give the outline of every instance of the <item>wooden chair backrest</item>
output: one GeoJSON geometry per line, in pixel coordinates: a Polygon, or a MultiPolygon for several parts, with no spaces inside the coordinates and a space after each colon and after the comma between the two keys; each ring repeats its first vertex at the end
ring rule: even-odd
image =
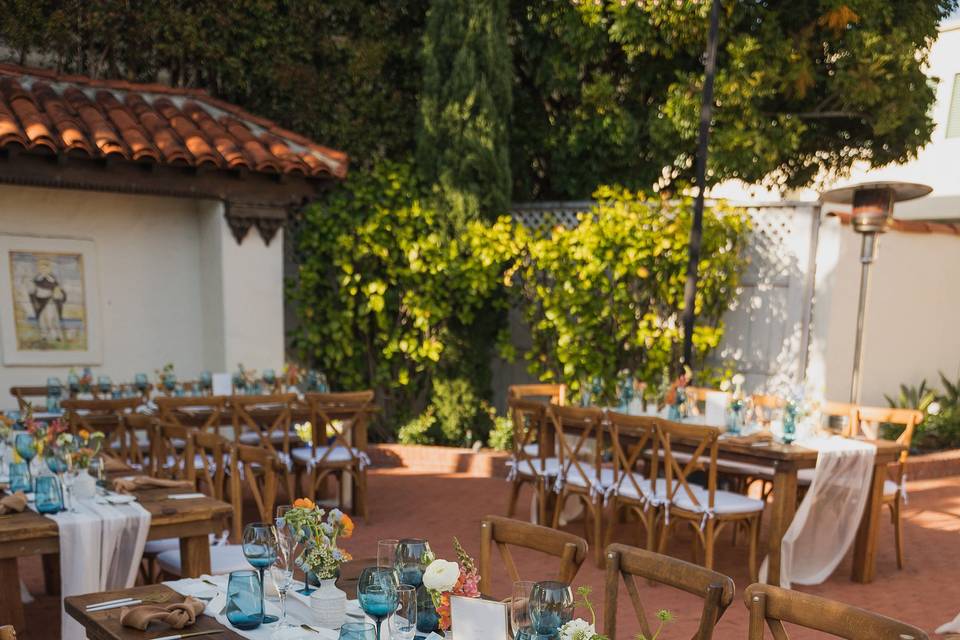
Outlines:
{"type": "Polygon", "coordinates": [[[856,426],[854,435],[861,435],[874,439],[881,439],[883,434],[880,425],[885,424],[903,426],[902,430],[896,439],[897,443],[907,448],[901,453],[896,473],[896,480],[900,482],[905,472],[905,467],[909,449],[916,428],[924,419],[924,413],[915,409],[860,406],[857,409],[855,422],[856,426]]]}
{"type": "Polygon", "coordinates": [[[563,406],[566,402],[567,389],[565,384],[554,384],[538,383],[536,384],[527,384],[509,385],[507,395],[509,400],[511,398],[519,399],[542,398],[547,399],[549,403],[563,406]]]}
{"type": "Polygon", "coordinates": [[[140,466],[144,463],[141,447],[141,441],[137,436],[138,432],[143,433],[147,440],[148,445],[147,449],[149,454],[150,447],[152,447],[152,432],[155,427],[155,418],[149,415],[134,412],[122,415],[124,446],[121,447],[120,454],[127,462],[135,466],[140,466]]]}
{"type": "Polygon", "coordinates": [[[844,419],[841,431],[845,437],[852,435],[852,431],[856,422],[856,418],[857,406],[851,403],[838,402],[834,401],[826,401],[821,408],[821,415],[828,417],[839,417],[844,419]]]}
{"type": "Polygon", "coordinates": [[[702,599],[703,603],[699,626],[692,640],[711,640],[717,622],[734,599],[735,587],[733,580],[725,575],[688,562],[635,547],[615,543],[608,546],[605,552],[606,564],[605,594],[603,611],[604,633],[612,640],[616,640],[616,620],[618,608],[619,583],[622,578],[642,631],[649,639],[653,634],[634,578],[638,577],[684,591],[702,599]]]}
{"type": "Polygon", "coordinates": [[[196,397],[170,396],[157,397],[154,401],[158,408],[158,414],[160,418],[169,423],[195,427],[201,430],[208,431],[219,434],[228,399],[226,396],[211,396],[196,397]],[[197,408],[209,413],[193,416],[185,410],[189,408],[197,408]],[[199,418],[203,418],[203,422],[196,424],[199,418]]]}
{"type": "Polygon", "coordinates": [[[284,467],[274,452],[263,447],[242,445],[234,443],[231,449],[230,495],[233,512],[232,541],[237,545],[242,542],[244,484],[250,492],[256,506],[259,522],[273,522],[279,474],[283,471],[284,467]]]}
{"type": "Polygon", "coordinates": [[[326,459],[334,454],[335,448],[342,447],[349,452],[348,463],[359,464],[361,459],[353,452],[357,441],[353,434],[359,428],[365,425],[374,406],[374,392],[370,390],[355,392],[337,392],[329,393],[312,392],[304,394],[304,399],[309,408],[313,428],[311,447],[316,464],[322,465],[326,459]],[[317,447],[327,447],[322,458],[316,458],[317,447]],[[349,416],[337,419],[336,415],[344,415],[349,416]]]}
{"type": "Polygon", "coordinates": [[[659,440],[657,429],[660,419],[652,416],[634,416],[609,411],[606,417],[609,437],[613,454],[615,486],[632,486],[637,496],[655,495],[655,485],[659,472],[659,440]],[[645,480],[640,481],[633,475],[641,459],[647,463],[645,480]],[[641,482],[648,484],[649,494],[642,491],[641,482]]]}
{"type": "Polygon", "coordinates": [[[122,398],[120,399],[65,399],[60,403],[71,429],[76,432],[82,429],[90,431],[100,431],[104,433],[103,449],[107,451],[113,449],[120,451],[125,458],[132,459],[132,445],[127,435],[124,417],[132,413],[142,402],[140,398],[122,398]]]}
{"type": "Polygon", "coordinates": [[[513,426],[513,453],[516,472],[534,476],[538,475],[538,467],[534,461],[551,456],[538,445],[538,453],[532,456],[526,447],[543,442],[542,431],[546,425],[546,419],[547,405],[539,402],[520,398],[509,397],[507,401],[508,410],[513,426]]]}
{"type": "MultiPolygon", "coordinates": [[[[47,386],[42,385],[36,386],[14,386],[10,388],[10,393],[14,396],[17,401],[19,410],[24,413],[30,406],[36,404],[29,399],[34,398],[42,398],[43,402],[43,406],[45,406],[48,390],[47,386]]],[[[62,393],[68,394],[69,390],[64,388],[62,393]]]]}
{"type": "Polygon", "coordinates": [[[703,387],[696,387],[688,385],[685,388],[685,392],[688,399],[690,399],[699,404],[705,403],[709,393],[716,390],[703,387]]]}
{"type": "Polygon", "coordinates": [[[223,499],[227,467],[230,458],[231,444],[226,438],[216,433],[193,430],[192,435],[194,454],[195,478],[198,489],[207,495],[217,499],[223,499]],[[195,464],[199,461],[203,464],[195,464]]]}
{"type": "Polygon", "coordinates": [[[551,404],[546,414],[553,427],[561,472],[564,476],[574,469],[587,481],[600,477],[600,470],[602,463],[602,455],[605,438],[605,423],[603,410],[596,408],[585,408],[555,405],[551,404]],[[568,435],[574,441],[571,445],[568,435]]]}
{"type": "Polygon", "coordinates": [[[157,418],[151,431],[150,466],[151,475],[161,478],[195,481],[194,458],[194,444],[192,436],[192,429],[181,425],[168,423],[157,418]]]}
{"type": "MultiPolygon", "coordinates": [[[[533,550],[559,559],[557,578],[560,582],[572,583],[587,556],[588,546],[585,540],[573,534],[519,520],[495,516],[486,516],[481,522],[481,540],[479,564],[480,580],[480,590],[483,595],[491,596],[492,587],[491,566],[493,545],[496,545],[512,582],[521,580],[509,546],[533,550]]],[[[537,579],[547,579],[539,575],[537,579]]]]}
{"type": "Polygon", "coordinates": [[[659,446],[663,451],[663,459],[667,495],[674,498],[685,494],[692,504],[712,510],[714,506],[717,483],[717,461],[719,446],[719,430],[713,427],[679,423],[661,419],[657,425],[659,446]],[[707,504],[703,504],[703,493],[698,495],[691,486],[690,477],[693,472],[701,469],[707,473],[707,504]],[[681,466],[681,461],[673,456],[673,443],[677,440],[682,440],[694,449],[688,461],[681,466]],[[702,456],[708,459],[707,468],[703,468],[702,456]]]}
{"type": "Polygon", "coordinates": [[[928,640],[928,635],[920,629],[893,619],[846,604],[800,592],[762,584],[751,584],[744,592],[744,601],[749,611],[749,640],[764,640],[764,622],[770,630],[775,640],[790,640],[782,623],[787,622],[804,628],[818,631],[849,640],[928,640]]]}
{"type": "Polygon", "coordinates": [[[259,434],[262,446],[276,452],[276,444],[271,435],[280,434],[281,452],[288,456],[290,449],[290,432],[292,416],[292,404],[298,399],[295,393],[271,395],[235,395],[230,397],[228,403],[233,412],[233,424],[235,441],[239,439],[242,432],[249,431],[259,434]],[[273,418],[269,425],[258,420],[258,409],[262,409],[264,413],[273,418]]]}

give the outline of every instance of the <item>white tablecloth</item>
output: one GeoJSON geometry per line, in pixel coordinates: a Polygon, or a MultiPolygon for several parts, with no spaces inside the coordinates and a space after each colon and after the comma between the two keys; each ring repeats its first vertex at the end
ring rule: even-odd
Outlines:
{"type": "MultiPolygon", "coordinates": [[[[99,504],[93,499],[75,501],[79,513],[63,512],[48,516],[57,523],[59,531],[61,590],[61,597],[128,588],[134,585],[150,525],[150,513],[136,502],[124,505],[99,504]]],[[[86,636],[82,626],[62,610],[62,640],[83,640],[86,636]]]]}
{"type": "MultiPolygon", "coordinates": [[[[870,443],[837,437],[816,437],[797,441],[797,445],[819,452],[813,480],[782,540],[781,551],[780,587],[790,588],[792,583],[807,585],[819,584],[826,580],[841,561],[854,540],[869,498],[872,475],[876,454],[876,447],[870,443]]],[[[768,559],[761,566],[760,581],[766,581],[768,559]]]]}

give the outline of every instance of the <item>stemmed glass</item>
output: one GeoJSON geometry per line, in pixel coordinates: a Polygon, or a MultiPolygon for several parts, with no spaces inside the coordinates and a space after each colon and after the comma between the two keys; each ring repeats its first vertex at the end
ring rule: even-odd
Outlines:
{"type": "Polygon", "coordinates": [[[388,568],[374,567],[368,567],[363,570],[358,581],[357,592],[361,607],[365,613],[376,621],[376,640],[380,640],[382,621],[395,612],[398,604],[398,584],[396,572],[388,568]]]}
{"type": "Polygon", "coordinates": [[[534,633],[551,635],[556,634],[563,625],[572,620],[574,611],[574,598],[569,584],[554,581],[536,582],[530,592],[529,605],[529,613],[534,633]]]}
{"type": "Polygon", "coordinates": [[[422,587],[422,577],[426,567],[426,561],[431,554],[429,543],[423,539],[410,538],[399,540],[396,551],[396,572],[400,583],[410,585],[418,589],[418,629],[422,632],[429,632],[434,628],[437,619],[435,610],[431,599],[422,587]]]}
{"type": "MultiPolygon", "coordinates": [[[[283,519],[288,511],[292,509],[292,505],[279,505],[276,510],[276,516],[275,520],[278,531],[285,531],[289,527],[283,519]]],[[[289,551],[293,566],[296,567],[295,556],[295,550],[298,543],[297,537],[300,533],[289,529],[289,551]]],[[[297,590],[297,593],[308,596],[316,590],[310,588],[309,579],[309,573],[304,568],[304,588],[297,590]]]]}
{"type": "Polygon", "coordinates": [[[375,629],[373,624],[365,622],[349,622],[342,625],[338,636],[338,640],[375,640],[375,629]]]}
{"type": "Polygon", "coordinates": [[[535,583],[531,581],[518,581],[513,583],[513,587],[510,602],[510,617],[512,637],[518,640],[525,640],[529,637],[533,630],[529,606],[530,596],[535,583]]]}
{"type": "Polygon", "coordinates": [[[282,531],[278,529],[275,536],[275,551],[276,559],[270,567],[270,574],[279,594],[281,609],[280,623],[277,629],[281,632],[285,629],[294,628],[287,622],[286,599],[287,593],[293,581],[293,561],[289,541],[290,535],[286,528],[282,531]]]}
{"type": "Polygon", "coordinates": [[[17,454],[27,463],[27,472],[32,484],[31,462],[35,457],[37,453],[36,443],[33,435],[26,433],[18,433],[15,438],[14,443],[17,454]]]}
{"type": "Polygon", "coordinates": [[[414,640],[417,629],[417,595],[416,588],[410,585],[402,584],[397,588],[398,602],[397,609],[390,618],[390,640],[414,640]]]}
{"type": "MultiPolygon", "coordinates": [[[[276,538],[276,533],[273,525],[265,523],[251,523],[246,526],[243,533],[242,546],[243,552],[248,562],[258,570],[261,588],[261,598],[263,598],[264,588],[264,571],[274,563],[277,557],[276,538]]],[[[279,620],[276,616],[266,614],[264,609],[263,623],[268,624],[279,620]]]]}

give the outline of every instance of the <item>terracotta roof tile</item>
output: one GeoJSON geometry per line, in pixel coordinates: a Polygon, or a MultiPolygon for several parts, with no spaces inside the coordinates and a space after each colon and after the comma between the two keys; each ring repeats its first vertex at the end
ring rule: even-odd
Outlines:
{"type": "Polygon", "coordinates": [[[199,89],[175,88],[158,84],[137,84],[116,80],[101,80],[0,63],[0,147],[17,146],[31,150],[41,148],[56,153],[81,153],[94,157],[121,157],[128,160],[193,166],[210,165],[226,169],[245,169],[258,172],[299,174],[311,177],[325,176],[345,177],[349,161],[347,156],[280,127],[267,119],[248,113],[236,106],[211,97],[199,89]]]}

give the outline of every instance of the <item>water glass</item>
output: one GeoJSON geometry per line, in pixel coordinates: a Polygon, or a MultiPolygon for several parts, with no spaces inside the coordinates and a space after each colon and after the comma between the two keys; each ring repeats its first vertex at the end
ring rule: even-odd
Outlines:
{"type": "Polygon", "coordinates": [[[97,383],[98,390],[100,394],[105,395],[110,393],[112,388],[112,381],[110,377],[105,375],[100,375],[102,376],[98,376],[97,383]]]}
{"type": "Polygon", "coordinates": [[[270,575],[278,592],[281,604],[280,629],[291,628],[286,619],[286,600],[287,592],[293,583],[293,571],[294,563],[293,554],[288,544],[289,532],[278,532],[276,538],[276,560],[270,567],[270,575]]]}
{"type": "Polygon", "coordinates": [[[200,373],[199,380],[200,386],[204,391],[208,391],[212,389],[212,373],[209,371],[204,371],[200,373]]]}
{"type": "MultiPolygon", "coordinates": [[[[259,571],[261,590],[261,596],[263,591],[264,570],[275,562],[277,556],[276,533],[273,524],[263,523],[251,523],[246,526],[243,533],[242,544],[243,552],[248,562],[259,571]]],[[[277,616],[263,614],[263,624],[268,624],[277,621],[277,616]]]]}
{"type": "Polygon", "coordinates": [[[395,612],[398,604],[398,587],[397,576],[394,570],[388,568],[374,567],[367,567],[362,572],[359,579],[357,589],[358,597],[362,610],[376,621],[376,639],[380,640],[382,621],[395,612]]]}
{"type": "Polygon", "coordinates": [[[14,442],[17,454],[29,464],[36,455],[37,451],[36,443],[34,436],[28,433],[21,432],[16,435],[14,442]]]}
{"type": "Polygon", "coordinates": [[[137,373],[134,377],[134,384],[137,390],[142,393],[146,391],[148,387],[149,383],[147,374],[143,373],[137,373]]]}
{"type": "Polygon", "coordinates": [[[390,640],[413,640],[417,630],[417,591],[415,587],[408,585],[402,584],[397,587],[397,609],[390,619],[390,640]]]}
{"type": "Polygon", "coordinates": [[[513,587],[510,602],[510,618],[512,634],[514,638],[523,637],[528,637],[532,632],[533,626],[530,618],[529,605],[530,596],[535,583],[531,581],[518,581],[513,583],[513,587]]]}
{"type": "Polygon", "coordinates": [[[29,471],[29,465],[25,462],[11,462],[9,466],[9,475],[10,491],[15,492],[19,491],[30,492],[32,488],[29,471]]]}
{"type": "Polygon", "coordinates": [[[395,568],[396,562],[396,553],[399,540],[395,539],[378,540],[377,557],[377,566],[382,567],[395,568]]]}
{"type": "Polygon", "coordinates": [[[396,551],[396,568],[400,583],[417,587],[421,586],[423,573],[426,568],[426,559],[430,551],[429,543],[423,539],[399,539],[396,551]]]}
{"type": "Polygon", "coordinates": [[[240,630],[250,630],[259,627],[264,621],[264,611],[262,585],[256,573],[251,570],[242,570],[229,573],[227,593],[226,616],[231,625],[240,630]]]}
{"type": "Polygon", "coordinates": [[[561,626],[572,620],[574,612],[574,600],[572,591],[569,584],[554,581],[536,582],[531,591],[529,602],[529,612],[534,632],[540,634],[556,634],[561,626]]]}
{"type": "Polygon", "coordinates": [[[342,625],[338,636],[339,640],[375,640],[376,638],[374,625],[366,622],[347,622],[342,625]]]}
{"type": "Polygon", "coordinates": [[[60,512],[63,508],[63,498],[59,480],[53,476],[41,476],[36,479],[35,495],[37,512],[47,514],[60,512]]]}

